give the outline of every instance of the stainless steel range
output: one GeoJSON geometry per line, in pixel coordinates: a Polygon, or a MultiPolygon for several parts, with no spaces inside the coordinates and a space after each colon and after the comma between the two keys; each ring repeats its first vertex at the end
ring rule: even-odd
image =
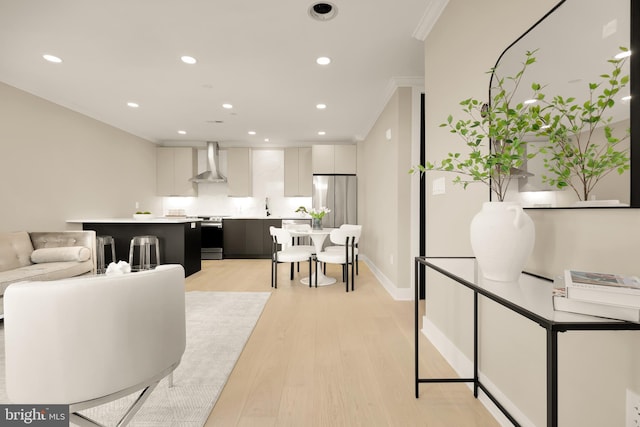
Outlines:
{"type": "Polygon", "coordinates": [[[201,226],[201,260],[219,260],[223,259],[223,216],[198,216],[202,219],[201,226]]]}

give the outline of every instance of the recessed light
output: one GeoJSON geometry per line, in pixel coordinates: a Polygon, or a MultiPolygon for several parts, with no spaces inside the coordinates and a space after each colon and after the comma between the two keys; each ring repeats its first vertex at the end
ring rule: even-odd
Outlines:
{"type": "Polygon", "coordinates": [[[182,62],[186,63],[187,64],[196,64],[197,60],[193,57],[185,55],[181,57],[182,62]]]}
{"type": "Polygon", "coordinates": [[[256,132],[254,131],[248,131],[248,134],[251,135],[256,135],[256,132]]]}
{"type": "Polygon", "coordinates": [[[331,59],[328,57],[319,57],[316,59],[316,63],[320,65],[327,65],[331,63],[331,59]]]}
{"type": "Polygon", "coordinates": [[[177,133],[181,135],[186,135],[187,133],[186,131],[182,130],[178,130],[177,133]]]}
{"type": "Polygon", "coordinates": [[[222,107],[226,109],[232,109],[233,107],[233,105],[228,103],[224,103],[223,105],[222,103],[222,107]]]}
{"type": "Polygon", "coordinates": [[[43,54],[45,55],[42,55],[44,59],[50,62],[55,63],[61,63],[62,61],[62,59],[56,56],[48,54],[43,54]]]}
{"type": "Polygon", "coordinates": [[[321,136],[326,135],[326,132],[324,131],[319,131],[318,134],[319,135],[321,136]]]}
{"type": "Polygon", "coordinates": [[[265,138],[264,141],[264,142],[268,142],[271,140],[269,138],[265,138]]]}
{"type": "Polygon", "coordinates": [[[318,109],[323,110],[321,109],[326,109],[327,105],[326,107],[326,104],[319,103],[321,104],[317,104],[316,107],[318,109]]]}
{"type": "Polygon", "coordinates": [[[134,102],[127,102],[127,106],[131,107],[132,108],[138,108],[139,106],[139,104],[134,102]]]}

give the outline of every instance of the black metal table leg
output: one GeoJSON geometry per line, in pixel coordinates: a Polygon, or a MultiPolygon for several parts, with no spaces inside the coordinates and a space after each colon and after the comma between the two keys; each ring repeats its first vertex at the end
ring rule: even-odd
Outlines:
{"type": "Polygon", "coordinates": [[[558,372],[557,331],[547,327],[547,411],[547,426],[552,427],[557,427],[558,423],[558,403],[557,399],[558,387],[558,372]]]}

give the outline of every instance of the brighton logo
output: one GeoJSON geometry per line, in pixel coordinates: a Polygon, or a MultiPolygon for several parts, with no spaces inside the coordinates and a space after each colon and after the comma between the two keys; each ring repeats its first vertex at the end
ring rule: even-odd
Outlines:
{"type": "Polygon", "coordinates": [[[69,418],[69,405],[0,405],[0,425],[5,426],[21,426],[44,427],[67,427],[69,418]]]}

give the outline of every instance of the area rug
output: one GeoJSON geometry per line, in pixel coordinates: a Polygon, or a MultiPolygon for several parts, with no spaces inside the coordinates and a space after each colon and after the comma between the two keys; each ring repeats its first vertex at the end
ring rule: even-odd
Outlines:
{"type": "MultiPolygon", "coordinates": [[[[161,381],[129,425],[136,427],[198,427],[204,425],[257,322],[270,295],[270,292],[186,292],[186,321],[187,343],[181,363],[174,372],[174,387],[169,388],[166,378],[161,381]]],[[[136,394],[81,412],[85,415],[104,425],[111,426],[116,424],[138,394],[136,394]]],[[[4,386],[4,335],[0,333],[2,350],[0,354],[1,367],[0,372],[0,402],[8,403],[4,386]]]]}

